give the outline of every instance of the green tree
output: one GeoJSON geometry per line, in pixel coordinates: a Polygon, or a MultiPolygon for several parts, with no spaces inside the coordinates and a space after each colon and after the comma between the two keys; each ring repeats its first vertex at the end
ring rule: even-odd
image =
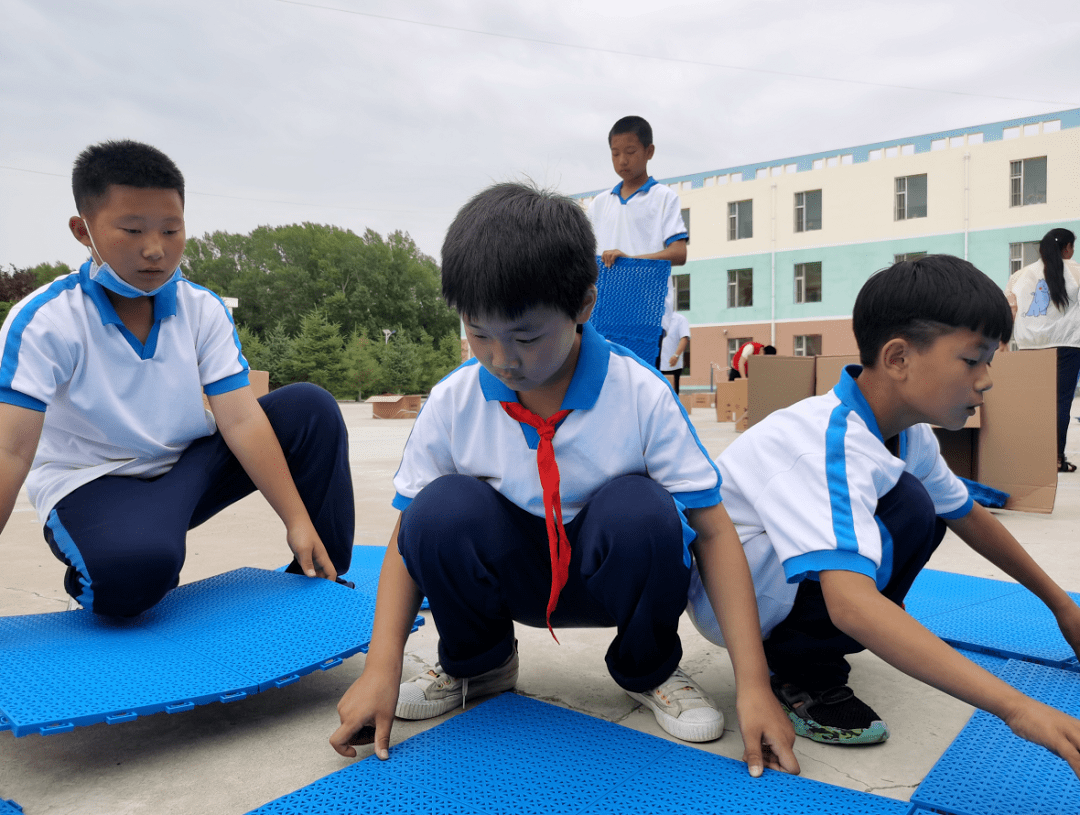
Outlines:
{"type": "Polygon", "coordinates": [[[344,344],[337,325],[329,322],[320,310],[314,309],[303,316],[299,333],[294,339],[289,353],[283,362],[282,373],[287,380],[293,382],[310,382],[326,389],[336,397],[355,398],[355,388],[351,387],[344,352],[344,344]]]}

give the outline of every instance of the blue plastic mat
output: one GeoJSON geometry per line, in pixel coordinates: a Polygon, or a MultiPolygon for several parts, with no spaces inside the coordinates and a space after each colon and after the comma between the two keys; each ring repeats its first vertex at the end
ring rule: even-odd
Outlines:
{"type": "Polygon", "coordinates": [[[770,771],[758,779],[749,778],[745,764],[508,692],[392,747],[388,762],[371,756],[262,807],[248,815],[304,815],[369,812],[464,814],[469,813],[557,814],[562,813],[653,815],[658,812],[793,815],[908,814],[910,804],[770,771]]]}
{"type": "Polygon", "coordinates": [[[317,669],[334,667],[369,643],[374,612],[374,596],[323,580],[245,567],[173,590],[162,602],[138,618],[122,621],[99,617],[86,610],[0,618],[0,730],[11,730],[16,736],[59,733],[96,722],[118,723],[156,712],[180,712],[204,703],[234,701],[268,688],[284,686],[317,669]]]}
{"type": "Polygon", "coordinates": [[[23,809],[15,801],[6,799],[0,799],[0,815],[16,815],[23,813],[23,809]]]}
{"type": "Polygon", "coordinates": [[[651,366],[658,356],[665,302],[671,268],[669,261],[620,258],[609,268],[597,257],[598,273],[598,297],[590,321],[601,335],[610,341],[626,347],[651,366]]]}
{"type": "MultiPolygon", "coordinates": [[[[357,545],[353,547],[350,569],[339,578],[353,582],[357,590],[369,594],[372,598],[376,597],[381,568],[386,551],[386,546],[361,546],[357,545]]],[[[420,608],[425,609],[430,608],[425,597],[420,608]]]]}
{"type": "MultiPolygon", "coordinates": [[[[1053,614],[1036,596],[1019,584],[929,570],[924,570],[915,581],[905,601],[908,612],[939,637],[956,647],[1073,670],[1080,670],[1076,656],[1061,634],[1053,614]]],[[[1070,594],[1074,601],[1080,599],[1080,594],[1070,594]]]]}
{"type": "MultiPolygon", "coordinates": [[[[1066,763],[1043,748],[1016,737],[1001,720],[983,711],[977,711],[912,796],[912,803],[950,815],[1075,815],[1080,812],[1080,783],[1066,763]]],[[[1011,660],[1002,672],[1002,678],[1028,695],[1075,717],[1080,717],[1080,674],[1011,660]]]]}

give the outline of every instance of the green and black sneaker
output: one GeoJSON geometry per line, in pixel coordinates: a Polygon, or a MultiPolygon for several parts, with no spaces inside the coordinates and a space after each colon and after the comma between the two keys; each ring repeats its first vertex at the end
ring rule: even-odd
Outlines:
{"type": "Polygon", "coordinates": [[[889,738],[888,726],[872,709],[858,698],[848,686],[839,686],[823,691],[809,692],[773,676],[771,682],[773,690],[793,724],[797,735],[822,743],[844,745],[861,745],[881,743],[889,738]]]}

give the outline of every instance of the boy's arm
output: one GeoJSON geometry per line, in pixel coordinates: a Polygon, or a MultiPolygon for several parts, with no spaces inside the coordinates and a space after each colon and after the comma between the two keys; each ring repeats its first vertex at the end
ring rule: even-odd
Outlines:
{"type": "Polygon", "coordinates": [[[764,655],[755,593],[743,547],[723,504],[710,507],[689,509],[688,522],[697,534],[694,547],[700,577],[720,626],[728,649],[735,674],[738,718],[744,742],[744,758],[753,777],[761,775],[763,765],[795,774],[801,771],[793,750],[795,736],[793,727],[770,689],[769,671],[764,655]]]}
{"type": "Polygon", "coordinates": [[[687,240],[674,241],[659,252],[654,253],[630,256],[618,249],[610,249],[602,252],[601,258],[604,265],[610,267],[620,257],[632,257],[643,259],[668,260],[672,266],[678,266],[685,265],[687,257],[687,240]]]}
{"type": "Polygon", "coordinates": [[[1076,653],[1080,656],[1080,607],[1046,573],[1034,560],[1015,538],[987,509],[978,504],[974,504],[971,512],[961,518],[946,521],[948,527],[975,551],[997,566],[1040,598],[1053,613],[1065,639],[1076,653]]]}
{"type": "Polygon", "coordinates": [[[374,742],[376,755],[383,761],[389,757],[388,750],[400,685],[405,643],[422,600],[419,590],[411,578],[398,551],[400,516],[388,544],[380,576],[372,638],[362,674],[344,694],[338,705],[341,726],[330,736],[330,743],[339,754],[348,757],[356,757],[356,750],[350,745],[374,742]],[[374,723],[374,734],[370,729],[374,723]]]}
{"type": "Polygon", "coordinates": [[[820,572],[820,583],[831,621],[843,632],[904,673],[1001,718],[1016,735],[1043,746],[1065,759],[1076,774],[1080,777],[1080,721],[1028,697],[962,656],[917,622],[899,606],[882,595],[871,578],[856,572],[831,570],[820,572]]]}
{"type": "Polygon", "coordinates": [[[43,425],[45,412],[0,402],[0,532],[4,529],[18,497],[19,492],[31,467],[43,425]]]}
{"type": "Polygon", "coordinates": [[[684,353],[689,344],[689,338],[684,336],[680,340],[674,354],[669,358],[669,366],[675,366],[679,356],[684,353]]]}
{"type": "Polygon", "coordinates": [[[219,430],[226,443],[252,481],[285,524],[288,544],[305,574],[310,577],[321,576],[333,581],[338,575],[297,491],[279,442],[265,414],[248,385],[236,390],[208,397],[219,430]]]}

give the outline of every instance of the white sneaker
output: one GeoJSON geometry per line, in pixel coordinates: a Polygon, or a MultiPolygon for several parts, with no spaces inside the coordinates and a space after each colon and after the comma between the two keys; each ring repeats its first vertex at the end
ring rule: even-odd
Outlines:
{"type": "Polygon", "coordinates": [[[704,692],[681,668],[677,668],[666,681],[649,692],[641,693],[626,691],[629,696],[651,709],[659,725],[668,733],[681,740],[691,742],[703,742],[718,739],[724,734],[724,716],[704,692]]]}
{"type": "Polygon", "coordinates": [[[439,664],[400,685],[395,714],[399,718],[417,720],[430,718],[441,715],[459,706],[464,707],[466,698],[497,694],[511,689],[515,686],[518,675],[519,662],[516,642],[511,656],[501,665],[487,672],[471,678],[455,678],[444,672],[439,664]]]}

